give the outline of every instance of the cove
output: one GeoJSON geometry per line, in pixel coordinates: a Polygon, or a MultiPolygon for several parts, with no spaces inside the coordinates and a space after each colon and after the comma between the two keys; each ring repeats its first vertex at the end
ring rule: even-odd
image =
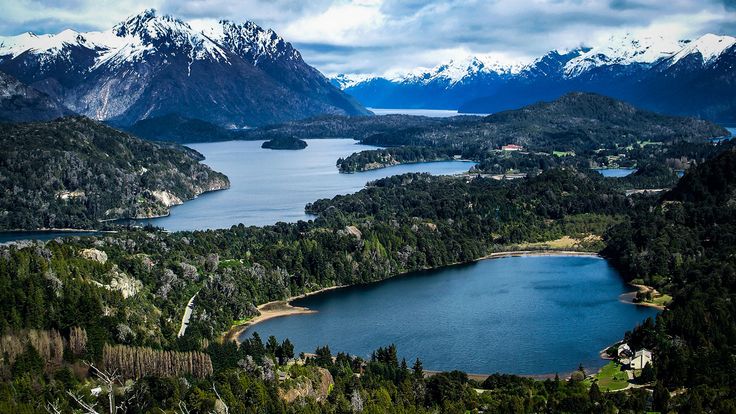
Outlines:
{"type": "Polygon", "coordinates": [[[173,231],[229,228],[240,223],[247,225],[269,225],[280,221],[293,222],[312,218],[303,211],[306,204],[321,198],[331,198],[337,195],[358,192],[367,182],[394,175],[412,172],[425,172],[437,175],[457,174],[468,171],[476,163],[457,161],[434,162],[401,165],[353,174],[340,174],[335,164],[338,158],[376,147],[358,144],[351,139],[313,139],[308,141],[308,148],[296,151],[277,151],[261,148],[262,141],[237,141],[191,144],[187,145],[206,156],[204,163],[228,176],[231,182],[231,189],[202,194],[198,198],[172,208],[169,216],[155,219],[137,220],[139,225],[151,224],[173,231]]]}
{"type": "Polygon", "coordinates": [[[522,256],[489,260],[408,274],[372,284],[332,290],[293,301],[292,305],[307,307],[318,312],[266,320],[249,328],[241,336],[241,340],[256,331],[264,340],[270,335],[291,340],[298,352],[314,352],[316,347],[328,344],[333,353],[344,352],[366,358],[378,347],[396,343],[400,355],[410,362],[419,356],[428,370],[462,370],[470,373],[561,374],[573,371],[581,364],[588,369],[597,369],[606,362],[599,358],[599,351],[620,339],[624,332],[633,328],[648,317],[654,317],[658,310],[620,302],[619,295],[632,290],[625,285],[616,270],[601,258],[584,256],[522,256]]]}

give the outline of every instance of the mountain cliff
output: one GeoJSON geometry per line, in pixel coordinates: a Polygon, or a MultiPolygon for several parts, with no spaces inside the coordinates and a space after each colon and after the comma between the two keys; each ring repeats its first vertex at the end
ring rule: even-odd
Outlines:
{"type": "Polygon", "coordinates": [[[0,72],[0,122],[23,122],[32,121],[49,120],[71,114],[71,112],[62,105],[47,95],[25,85],[10,75],[0,72]]]}
{"type": "Polygon", "coordinates": [[[357,101],[337,89],[319,72],[304,62],[299,52],[271,30],[265,30],[251,22],[240,24],[227,21],[196,28],[188,23],[170,16],[160,16],[152,9],[119,23],[108,31],[83,33],[67,30],[55,35],[37,35],[29,32],[18,36],[0,38],[0,69],[57,100],[75,112],[96,119],[123,126],[131,125],[140,120],[174,113],[187,118],[204,120],[225,127],[243,127],[291,120],[322,114],[356,115],[368,113],[357,101]]]}

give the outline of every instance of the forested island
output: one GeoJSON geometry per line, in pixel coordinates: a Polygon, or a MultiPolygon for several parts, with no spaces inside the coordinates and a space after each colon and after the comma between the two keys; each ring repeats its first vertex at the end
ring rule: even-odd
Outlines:
{"type": "Polygon", "coordinates": [[[0,145],[4,149],[0,166],[0,229],[76,228],[81,229],[99,228],[101,220],[156,216],[168,214],[169,208],[204,192],[228,188],[230,183],[227,177],[200,163],[202,155],[190,149],[173,144],[163,144],[142,140],[87,118],[75,116],[47,122],[25,123],[0,123],[0,145]]]}
{"type": "Polygon", "coordinates": [[[291,137],[278,137],[264,142],[261,147],[265,149],[282,150],[298,150],[306,148],[308,144],[303,140],[297,138],[291,137]]]}
{"type": "Polygon", "coordinates": [[[325,411],[424,412],[437,411],[556,412],[729,411],[735,407],[734,390],[734,273],[732,259],[736,213],[730,199],[736,188],[736,153],[729,144],[719,144],[720,154],[689,171],[672,190],[660,196],[627,195],[616,182],[574,167],[552,168],[538,175],[514,181],[501,181],[480,177],[437,177],[413,173],[379,180],[358,193],[312,203],[306,209],[319,216],[314,221],[261,227],[235,226],[228,230],[168,233],[144,229],[103,236],[61,239],[44,243],[20,243],[0,248],[0,331],[4,355],[0,411],[43,411],[48,404],[62,411],[80,408],[80,401],[107,407],[109,393],[115,393],[116,402],[151,409],[206,411],[225,406],[232,412],[314,412],[325,411]],[[598,251],[615,263],[627,280],[645,283],[672,296],[672,302],[656,321],[650,320],[625,335],[628,344],[653,350],[657,360],[653,369],[643,388],[608,394],[581,373],[566,378],[541,381],[499,374],[479,383],[460,371],[425,377],[420,361],[399,361],[395,347],[380,348],[368,361],[320,348],[303,363],[292,364],[293,346],[285,339],[252,337],[239,346],[219,339],[231,326],[258,314],[257,305],[326,287],[375,281],[412,271],[474,260],[488,254],[564,237],[583,239],[594,234],[597,242],[580,245],[583,250],[598,251]],[[188,326],[180,337],[181,314],[191,297],[196,297],[188,326]],[[160,369],[142,361],[172,360],[160,369]],[[96,384],[102,387],[96,398],[87,391],[96,384]]]}

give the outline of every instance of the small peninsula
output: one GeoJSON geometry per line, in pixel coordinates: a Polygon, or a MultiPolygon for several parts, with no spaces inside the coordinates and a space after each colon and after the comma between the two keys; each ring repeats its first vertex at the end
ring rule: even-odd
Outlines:
{"type": "Polygon", "coordinates": [[[278,137],[264,142],[261,147],[266,149],[281,150],[301,150],[306,148],[308,144],[303,140],[297,138],[291,137],[278,137]]]}

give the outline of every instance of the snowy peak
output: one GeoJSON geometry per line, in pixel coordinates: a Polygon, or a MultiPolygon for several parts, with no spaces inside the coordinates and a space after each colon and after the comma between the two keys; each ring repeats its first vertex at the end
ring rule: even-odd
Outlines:
{"type": "Polygon", "coordinates": [[[379,78],[375,76],[368,74],[339,74],[335,76],[330,78],[331,82],[340,89],[342,90],[379,78]]]}
{"type": "Polygon", "coordinates": [[[242,24],[238,24],[227,20],[221,20],[217,26],[203,29],[203,33],[215,41],[227,47],[241,57],[257,66],[260,59],[265,57],[272,60],[277,59],[301,60],[301,55],[287,42],[270,29],[264,29],[249,20],[242,24]]]}
{"type": "Polygon", "coordinates": [[[66,30],[58,34],[37,35],[30,32],[10,37],[0,37],[0,56],[13,58],[25,52],[48,55],[45,59],[51,59],[61,54],[69,46],[85,48],[97,55],[95,68],[107,64],[118,64],[141,61],[149,53],[174,56],[188,56],[191,61],[208,59],[228,62],[228,54],[233,53],[256,66],[264,58],[271,61],[280,60],[301,61],[301,54],[271,29],[264,29],[254,23],[247,21],[242,24],[225,21],[210,25],[194,28],[188,23],[168,15],[158,15],[154,9],[148,9],[117,24],[110,31],[79,33],[72,30],[66,30]]]}
{"type": "Polygon", "coordinates": [[[88,40],[84,35],[73,30],[67,29],[55,35],[49,34],[37,35],[31,32],[27,32],[16,36],[4,37],[0,37],[0,56],[8,56],[12,58],[17,56],[25,52],[29,52],[37,54],[44,53],[57,53],[68,47],[83,47],[91,49],[96,48],[96,45],[88,40]]]}
{"type": "Polygon", "coordinates": [[[701,61],[704,66],[708,65],[716,60],[724,53],[736,45],[736,38],[729,36],[720,36],[712,34],[707,34],[693,41],[686,43],[684,47],[678,52],[672,56],[668,64],[670,66],[689,56],[699,55],[701,61]]]}
{"type": "Polygon", "coordinates": [[[577,76],[591,69],[602,66],[640,64],[650,65],[662,59],[671,57],[682,48],[685,42],[668,39],[662,36],[644,37],[636,37],[630,33],[623,36],[613,36],[601,45],[596,46],[579,56],[571,60],[565,65],[564,72],[567,77],[577,76]]]}
{"type": "Polygon", "coordinates": [[[441,81],[449,83],[450,85],[461,82],[467,79],[481,74],[501,76],[517,74],[522,70],[524,66],[523,62],[505,62],[500,58],[493,54],[486,54],[482,55],[470,55],[456,59],[453,59],[446,63],[438,65],[431,69],[423,68],[418,68],[408,73],[395,76],[389,80],[400,82],[419,82],[427,84],[436,81],[441,81]]]}

